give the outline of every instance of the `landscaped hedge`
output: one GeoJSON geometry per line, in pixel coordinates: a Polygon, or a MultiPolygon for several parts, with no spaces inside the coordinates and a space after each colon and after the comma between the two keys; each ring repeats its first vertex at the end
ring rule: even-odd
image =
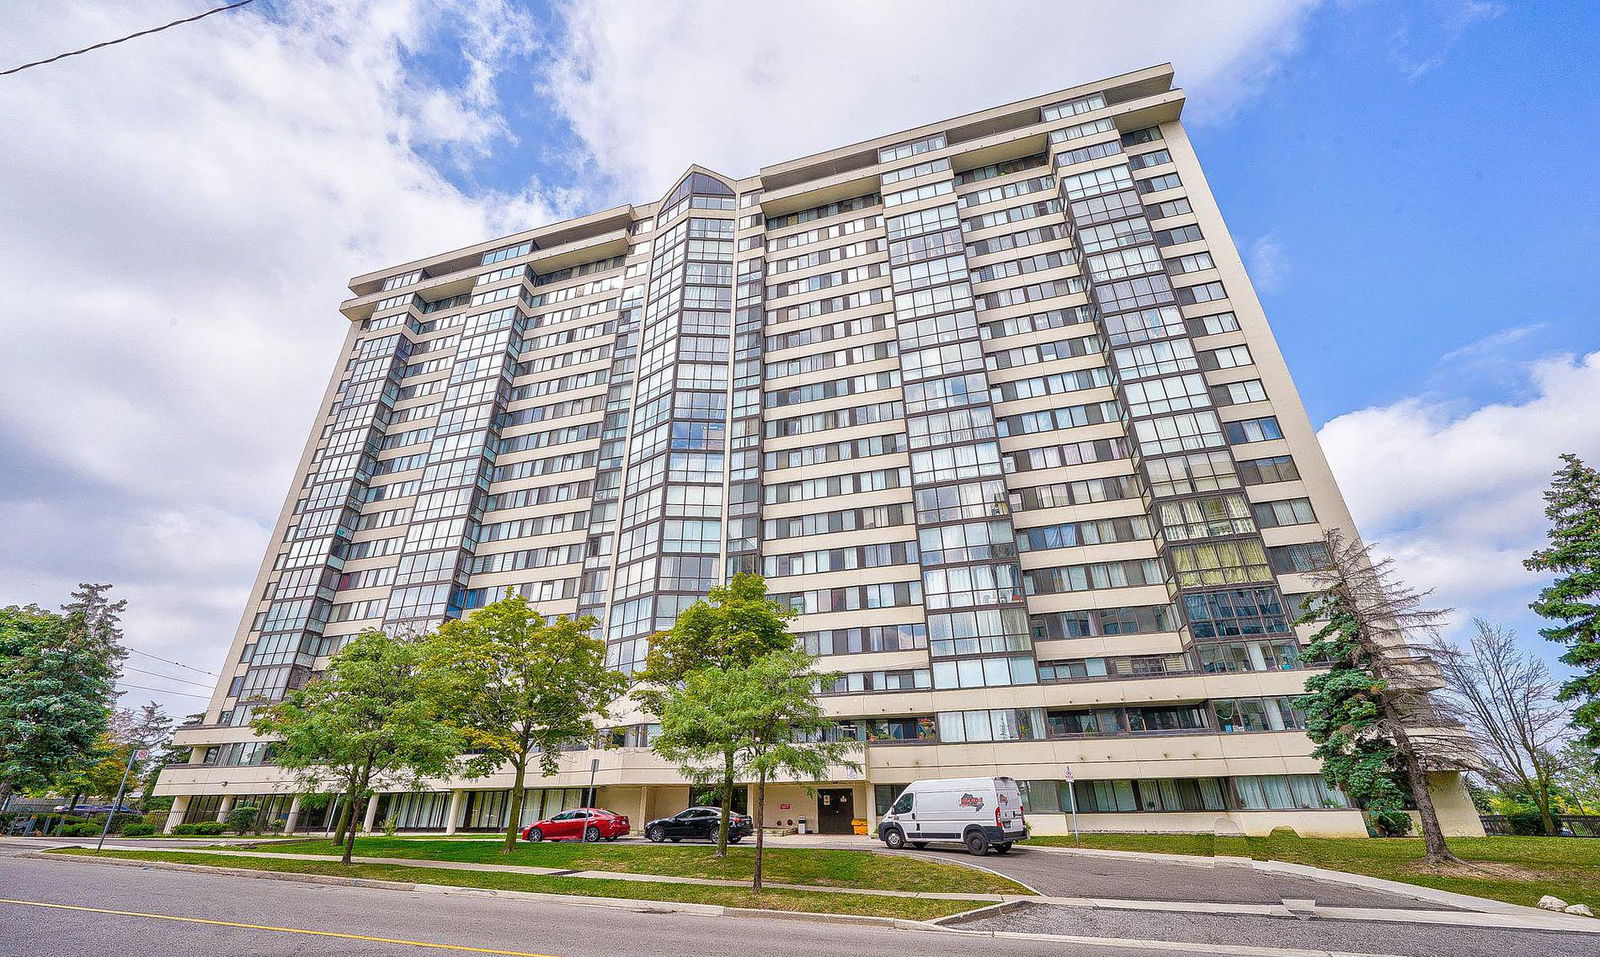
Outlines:
{"type": "Polygon", "coordinates": [[[130,822],[121,829],[121,835],[128,837],[140,837],[152,835],[156,833],[157,829],[153,824],[143,821],[130,822]]]}
{"type": "Polygon", "coordinates": [[[174,827],[171,833],[175,835],[192,835],[211,836],[223,834],[226,826],[221,822],[213,821],[181,824],[174,827]]]}
{"type": "Polygon", "coordinates": [[[63,826],[57,833],[59,837],[99,837],[104,829],[102,824],[83,822],[63,826]]]}

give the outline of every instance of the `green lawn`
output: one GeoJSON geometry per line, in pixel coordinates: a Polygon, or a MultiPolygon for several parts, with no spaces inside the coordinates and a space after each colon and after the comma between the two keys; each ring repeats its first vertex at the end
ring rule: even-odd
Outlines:
{"type": "MultiPolygon", "coordinates": [[[[511,854],[502,854],[500,842],[442,839],[426,840],[374,837],[356,839],[356,856],[455,861],[484,864],[504,864],[727,880],[750,880],[753,868],[753,850],[747,846],[731,847],[727,858],[718,860],[711,845],[520,842],[511,854]]],[[[997,874],[953,864],[855,850],[766,848],[764,874],[768,882],[817,886],[945,893],[984,893],[1027,894],[1026,888],[997,874]]],[[[257,851],[299,855],[338,855],[337,845],[319,840],[260,846],[257,851]]]]}
{"type": "MultiPolygon", "coordinates": [[[[738,907],[818,913],[881,916],[925,920],[946,916],[983,905],[970,901],[875,896],[846,893],[768,890],[758,895],[745,888],[670,883],[539,876],[490,871],[438,869],[397,865],[342,865],[337,862],[290,855],[280,859],[173,851],[106,849],[100,856],[136,860],[145,860],[405,882],[594,897],[711,904],[738,907]]],[[[92,849],[72,848],[48,852],[92,856],[92,849]]]]}
{"type": "MultiPolygon", "coordinates": [[[[1447,871],[1428,871],[1418,866],[1424,847],[1420,839],[1302,838],[1284,829],[1265,837],[1214,837],[1210,835],[1082,834],[1082,847],[1206,856],[1217,854],[1289,862],[1360,874],[1530,906],[1545,894],[1600,907],[1600,840],[1569,838],[1529,837],[1452,838],[1449,847],[1467,865],[1447,871]]],[[[1071,835],[1032,838],[1028,843],[1072,847],[1071,835]]]]}

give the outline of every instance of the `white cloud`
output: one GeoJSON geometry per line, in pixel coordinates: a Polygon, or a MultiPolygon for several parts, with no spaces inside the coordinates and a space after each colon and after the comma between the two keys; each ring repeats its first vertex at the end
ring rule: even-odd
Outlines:
{"type": "MultiPolygon", "coordinates": [[[[130,602],[127,635],[134,646],[214,670],[238,619],[346,322],[335,309],[349,275],[533,224],[553,214],[537,193],[462,195],[421,154],[460,164],[482,155],[506,130],[492,90],[495,72],[525,56],[538,34],[528,17],[500,0],[460,0],[444,5],[398,0],[357,4],[300,2],[275,8],[275,21],[250,8],[3,79],[0,115],[8,140],[0,155],[0,220],[6,224],[0,283],[9,293],[4,328],[10,357],[0,396],[0,600],[57,604],[77,580],[111,580],[130,602]],[[461,82],[442,86],[402,69],[404,60],[426,55],[455,59],[461,82]]],[[[113,7],[22,5],[9,12],[0,62],[18,62],[192,13],[194,4],[173,1],[113,7]]],[[[175,709],[198,702],[168,698],[175,709]]]]}
{"type": "Polygon", "coordinates": [[[1281,290],[1292,268],[1292,262],[1280,238],[1272,231],[1251,242],[1245,255],[1250,277],[1258,290],[1266,294],[1281,290]]]}
{"type": "Polygon", "coordinates": [[[1440,398],[1414,398],[1338,416],[1318,433],[1362,534],[1396,559],[1404,576],[1417,587],[1435,589],[1436,604],[1456,608],[1458,621],[1477,614],[1503,618],[1521,616],[1543,579],[1522,569],[1521,561],[1542,543],[1545,525],[1541,495],[1564,452],[1575,452],[1592,462],[1600,459],[1600,416],[1596,415],[1595,395],[1600,395],[1600,351],[1581,357],[1551,357],[1523,365],[1528,398],[1460,412],[1455,402],[1440,398]]]}
{"type": "Polygon", "coordinates": [[[1257,91],[1294,49],[1311,0],[1243,4],[1223,2],[1142,2],[1051,4],[826,0],[811,3],[761,4],[705,0],[684,3],[605,2],[564,7],[567,35],[547,77],[549,89],[584,145],[580,163],[593,162],[613,176],[608,200],[649,201],[672,187],[672,179],[695,161],[734,177],[752,175],[759,167],[923,123],[1170,60],[1181,84],[1195,94],[1189,118],[1221,118],[1257,91]]]}

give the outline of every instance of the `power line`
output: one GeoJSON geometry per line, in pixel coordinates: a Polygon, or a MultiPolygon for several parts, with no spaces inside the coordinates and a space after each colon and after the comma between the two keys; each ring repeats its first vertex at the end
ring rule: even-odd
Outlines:
{"type": "Polygon", "coordinates": [[[194,693],[177,691],[166,689],[155,688],[118,682],[122,688],[185,696],[196,698],[208,699],[212,696],[194,693]]]}
{"type": "Polygon", "coordinates": [[[185,683],[200,687],[210,687],[208,684],[161,673],[125,665],[121,667],[125,670],[132,671],[181,683],[185,683]]]}
{"type": "Polygon", "coordinates": [[[135,648],[125,646],[125,650],[162,663],[172,665],[215,678],[219,677],[216,673],[193,667],[180,662],[161,659],[151,654],[135,648]]]}
{"type": "Polygon", "coordinates": [[[0,72],[0,76],[14,74],[30,68],[45,65],[60,60],[118,44],[141,37],[161,32],[176,26],[200,20],[212,15],[248,5],[255,0],[239,0],[239,2],[208,10],[197,15],[176,20],[161,26],[141,31],[112,40],[99,43],[83,48],[59,54],[46,59],[23,64],[0,72]]]}

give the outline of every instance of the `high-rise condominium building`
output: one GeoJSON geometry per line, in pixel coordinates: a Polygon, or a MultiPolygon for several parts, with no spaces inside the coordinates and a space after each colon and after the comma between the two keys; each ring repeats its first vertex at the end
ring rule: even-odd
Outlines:
{"type": "MultiPolygon", "coordinates": [[[[350,328],[203,724],[181,731],[193,762],[165,770],[157,792],[177,795],[172,822],[213,819],[245,799],[297,829],[323,826],[329,809],[299,798],[249,724],[252,713],[312,679],[347,638],[366,628],[425,629],[516,589],[546,614],[595,615],[616,669],[638,669],[649,637],[710,587],[741,571],[763,573],[808,648],[843,677],[822,691],[839,737],[861,741],[863,770],[772,791],[769,814],[835,832],[875,818],[911,779],[1004,774],[1022,781],[1035,830],[1062,831],[1073,803],[1086,828],[1364,833],[1360,815],[1320,779],[1295,701],[1308,674],[1294,620],[1328,528],[1352,529],[1351,520],[1180,120],[1184,97],[1163,65],[774,165],[743,179],[693,167],[655,203],[624,206],[356,277],[341,310],[350,328]]],[[[603,747],[564,755],[561,773],[531,788],[528,821],[578,803],[593,773],[600,803],[641,820],[687,806],[690,788],[649,750],[650,716],[632,714],[603,747]]],[[[364,816],[405,830],[503,827],[509,774],[374,797],[364,816]]],[[[1453,828],[1476,826],[1458,779],[1438,776],[1438,798],[1453,828]]]]}

